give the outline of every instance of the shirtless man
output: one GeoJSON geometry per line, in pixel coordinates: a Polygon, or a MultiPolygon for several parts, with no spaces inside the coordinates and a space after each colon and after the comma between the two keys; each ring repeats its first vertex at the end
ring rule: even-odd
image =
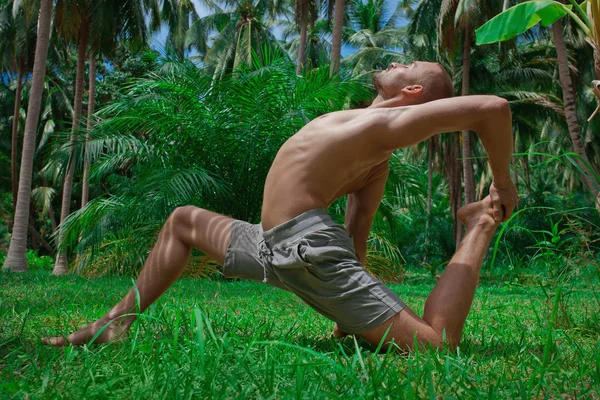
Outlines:
{"type": "MultiPolygon", "coordinates": [[[[415,62],[407,66],[395,63],[372,77],[378,93],[370,108],[333,112],[311,121],[281,147],[266,178],[262,211],[262,224],[253,225],[192,206],[177,208],[168,218],[136,282],[142,312],[176,281],[188,262],[192,248],[199,249],[221,263],[225,277],[240,277],[259,281],[294,292],[313,308],[335,322],[334,335],[355,334],[377,345],[391,324],[386,341],[392,340],[402,348],[411,348],[415,342],[441,347],[444,334],[449,346],[456,346],[460,340],[464,323],[470,308],[487,248],[499,223],[510,217],[519,197],[508,172],[512,148],[511,112],[506,100],[492,96],[470,96],[451,98],[453,90],[450,78],[439,64],[415,62]],[[374,216],[381,200],[388,173],[388,162],[393,150],[414,145],[438,133],[473,129],[477,132],[488,154],[494,177],[489,196],[482,201],[464,206],[457,215],[466,228],[466,236],[426,301],[423,318],[417,316],[389,289],[363,269],[367,248],[367,240],[374,216]],[[327,215],[327,207],[342,195],[348,195],[345,228],[335,223],[327,215]]],[[[87,343],[100,329],[109,324],[94,342],[106,342],[121,336],[136,318],[130,314],[136,310],[136,294],[132,288],[116,306],[100,319],[66,337],[44,338],[44,343],[55,345],[87,343]]]]}

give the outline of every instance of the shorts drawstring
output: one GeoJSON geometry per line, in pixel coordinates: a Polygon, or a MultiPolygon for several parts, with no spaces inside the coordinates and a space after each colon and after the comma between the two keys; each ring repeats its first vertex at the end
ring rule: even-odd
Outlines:
{"type": "Polygon", "coordinates": [[[263,262],[262,263],[264,271],[264,279],[261,281],[266,284],[268,283],[267,276],[267,271],[266,264],[268,261],[270,265],[269,259],[273,254],[272,250],[270,248],[264,239],[263,240],[259,242],[259,256],[260,258],[263,262]]]}

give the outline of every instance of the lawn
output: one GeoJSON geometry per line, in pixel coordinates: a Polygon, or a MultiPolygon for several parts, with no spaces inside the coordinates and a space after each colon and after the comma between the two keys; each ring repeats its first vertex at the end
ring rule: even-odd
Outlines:
{"type": "MultiPolygon", "coordinates": [[[[132,284],[131,279],[113,277],[88,279],[76,276],[54,277],[47,272],[37,271],[23,275],[0,273],[0,398],[308,398],[575,398],[600,398],[600,295],[595,288],[599,285],[579,279],[577,285],[561,280],[544,280],[524,286],[510,279],[496,279],[493,285],[484,280],[478,289],[460,348],[454,352],[421,349],[409,354],[379,353],[350,337],[338,341],[331,338],[332,323],[310,309],[289,293],[254,282],[182,279],[141,317],[127,340],[107,345],[57,349],[40,345],[40,336],[64,334],[104,314],[132,284]]],[[[405,283],[391,287],[415,310],[421,313],[427,295],[435,283],[434,277],[410,274],[405,283]]]]}

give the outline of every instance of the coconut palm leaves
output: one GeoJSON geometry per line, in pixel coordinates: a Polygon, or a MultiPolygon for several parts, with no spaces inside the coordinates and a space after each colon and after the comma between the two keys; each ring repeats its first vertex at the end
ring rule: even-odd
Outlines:
{"type": "Polygon", "coordinates": [[[252,64],[253,53],[257,53],[260,59],[263,47],[268,46],[280,47],[267,25],[267,19],[272,20],[284,12],[284,3],[280,0],[257,0],[251,1],[229,0],[224,3],[224,8],[213,2],[207,4],[214,13],[199,19],[193,23],[186,35],[186,46],[195,46],[204,57],[202,62],[211,69],[215,77],[222,78],[228,73],[234,70],[243,63],[252,64]],[[212,46],[207,45],[212,40],[212,46]],[[212,33],[217,34],[211,38],[212,33]]]}
{"type": "Polygon", "coordinates": [[[190,44],[186,42],[186,36],[191,24],[198,20],[199,16],[191,0],[164,0],[158,5],[158,1],[154,0],[149,8],[151,16],[150,25],[151,30],[158,31],[164,22],[168,28],[167,42],[173,47],[179,59],[183,60],[186,48],[189,48],[190,44]]]}
{"type": "Polygon", "coordinates": [[[405,35],[404,30],[395,28],[395,22],[403,10],[399,6],[391,16],[384,18],[386,11],[384,0],[353,0],[348,3],[349,25],[344,31],[344,41],[360,50],[355,53],[343,59],[344,67],[350,69],[353,75],[369,73],[376,69],[385,69],[390,62],[396,61],[400,62],[405,61],[405,57],[396,51],[404,44],[405,35]]]}

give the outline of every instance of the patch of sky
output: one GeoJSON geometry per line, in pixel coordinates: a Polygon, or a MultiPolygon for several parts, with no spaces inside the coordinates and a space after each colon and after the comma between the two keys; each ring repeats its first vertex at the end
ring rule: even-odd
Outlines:
{"type": "MultiPolygon", "coordinates": [[[[164,53],[164,49],[168,34],[168,29],[164,24],[161,29],[154,33],[150,41],[151,47],[159,52],[164,53]]],[[[206,4],[200,0],[192,0],[198,14],[201,18],[208,15],[212,12],[206,4]]],[[[384,18],[386,21],[398,6],[399,0],[387,0],[384,18]]],[[[343,57],[353,54],[359,50],[351,45],[343,44],[341,52],[343,57]]],[[[280,41],[283,37],[283,28],[278,25],[271,29],[275,37],[280,41]]],[[[398,28],[402,27],[408,24],[408,19],[404,18],[400,18],[397,23],[398,28]]],[[[198,53],[194,49],[187,54],[188,57],[198,56],[198,53]]]]}

